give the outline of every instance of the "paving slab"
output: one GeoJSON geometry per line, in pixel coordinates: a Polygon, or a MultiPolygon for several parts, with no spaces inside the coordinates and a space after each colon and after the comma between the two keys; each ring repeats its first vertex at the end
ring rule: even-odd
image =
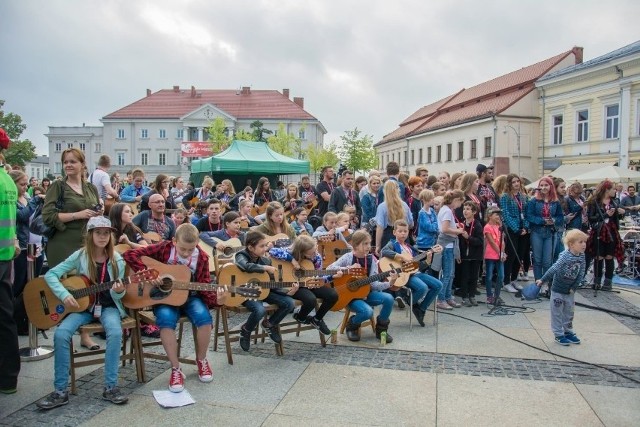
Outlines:
{"type": "Polygon", "coordinates": [[[536,381],[536,382],[512,379],[438,374],[437,423],[439,427],[468,425],[479,426],[498,426],[599,426],[603,425],[594,411],[573,384],[536,381]]]}
{"type": "Polygon", "coordinates": [[[584,398],[596,413],[605,426],[618,426],[637,425],[640,420],[640,389],[635,389],[589,385],[580,384],[576,386],[584,398]]]}
{"type": "MultiPolygon", "coordinates": [[[[554,356],[532,348],[512,340],[503,337],[484,327],[471,323],[461,331],[460,325],[445,325],[441,323],[438,327],[437,352],[442,353],[524,358],[531,359],[555,360],[554,356]]],[[[498,327],[494,329],[508,336],[542,349],[549,349],[548,344],[543,341],[538,333],[533,329],[498,327]]]]}
{"type": "MultiPolygon", "coordinates": [[[[583,311],[576,311],[574,317],[574,326],[577,331],[618,334],[629,334],[633,336],[634,332],[609,314],[604,312],[592,310],[587,312],[583,311]]],[[[539,311],[525,314],[527,318],[531,323],[531,325],[542,334],[551,334],[550,323],[550,316],[549,312],[539,311]]]]}
{"type": "Polygon", "coordinates": [[[312,418],[308,418],[302,415],[298,415],[294,416],[277,414],[270,414],[262,425],[262,427],[299,427],[303,425],[306,427],[326,427],[330,425],[332,427],[353,427],[368,426],[381,425],[379,424],[360,424],[344,421],[331,420],[330,424],[326,421],[312,418]]]}
{"type": "Polygon", "coordinates": [[[0,419],[28,405],[38,399],[53,391],[53,383],[51,379],[46,379],[26,377],[21,374],[19,377],[17,392],[11,395],[0,394],[0,419]]]}
{"type": "Polygon", "coordinates": [[[436,420],[436,378],[435,374],[346,366],[311,364],[273,412],[276,414],[294,417],[302,414],[306,418],[318,420],[325,425],[345,422],[369,425],[395,425],[401,420],[404,425],[434,425],[436,420]],[[312,395],[308,394],[315,390],[312,395]]]}
{"type": "Polygon", "coordinates": [[[619,296],[629,302],[633,304],[637,307],[640,307],[640,288],[636,289],[631,289],[628,291],[624,289],[621,289],[619,296]]]}
{"type": "Polygon", "coordinates": [[[548,334],[542,335],[542,338],[549,348],[555,353],[577,359],[578,360],[597,364],[630,366],[635,367],[640,366],[640,336],[636,335],[619,334],[586,332],[582,332],[578,324],[576,324],[576,331],[582,342],[578,345],[565,346],[559,345],[554,342],[553,334],[548,334]]]}

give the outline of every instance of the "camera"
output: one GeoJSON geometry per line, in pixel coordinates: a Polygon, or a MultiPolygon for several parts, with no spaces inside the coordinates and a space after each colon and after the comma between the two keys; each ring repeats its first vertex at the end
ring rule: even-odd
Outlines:
{"type": "Polygon", "coordinates": [[[101,211],[103,209],[103,205],[99,203],[95,205],[92,209],[97,212],[101,211]]]}

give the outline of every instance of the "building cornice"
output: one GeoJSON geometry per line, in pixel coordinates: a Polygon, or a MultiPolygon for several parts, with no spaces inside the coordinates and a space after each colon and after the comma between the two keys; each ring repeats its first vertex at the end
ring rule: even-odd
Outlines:
{"type": "Polygon", "coordinates": [[[620,77],[616,70],[616,66],[622,71],[635,67],[640,66],[640,54],[637,54],[632,57],[622,58],[618,60],[614,60],[588,68],[569,73],[555,77],[536,82],[535,86],[547,90],[570,84],[578,83],[583,81],[600,77],[610,74],[616,78],[620,77]]]}

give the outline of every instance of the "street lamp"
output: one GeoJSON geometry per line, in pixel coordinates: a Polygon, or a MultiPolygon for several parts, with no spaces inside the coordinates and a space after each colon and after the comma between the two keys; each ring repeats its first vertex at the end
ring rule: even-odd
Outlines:
{"type": "Polygon", "coordinates": [[[507,135],[507,128],[509,128],[514,131],[517,137],[517,143],[518,165],[518,176],[522,176],[521,169],[521,148],[520,141],[521,137],[520,130],[520,124],[518,121],[518,129],[517,129],[510,125],[505,125],[503,133],[507,135]]]}

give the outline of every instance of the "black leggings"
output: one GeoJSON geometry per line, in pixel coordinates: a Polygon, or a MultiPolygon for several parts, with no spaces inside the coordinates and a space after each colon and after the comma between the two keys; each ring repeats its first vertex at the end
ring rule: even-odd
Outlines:
{"type": "Polygon", "coordinates": [[[460,274],[459,284],[462,291],[462,298],[475,298],[480,266],[482,262],[481,260],[462,260],[459,270],[460,274]]]}
{"type": "Polygon", "coordinates": [[[292,298],[301,301],[302,305],[298,315],[301,318],[306,318],[312,310],[316,308],[317,297],[322,299],[322,303],[318,309],[317,309],[315,317],[318,319],[322,319],[338,300],[338,295],[334,288],[327,286],[322,287],[311,289],[301,287],[296,293],[292,295],[292,298]]]}
{"type": "Polygon", "coordinates": [[[504,268],[505,278],[505,283],[509,283],[518,279],[518,274],[521,266],[525,273],[527,272],[530,266],[530,234],[521,235],[519,231],[514,233],[512,230],[508,230],[508,235],[506,241],[506,251],[507,257],[504,268]]]}

